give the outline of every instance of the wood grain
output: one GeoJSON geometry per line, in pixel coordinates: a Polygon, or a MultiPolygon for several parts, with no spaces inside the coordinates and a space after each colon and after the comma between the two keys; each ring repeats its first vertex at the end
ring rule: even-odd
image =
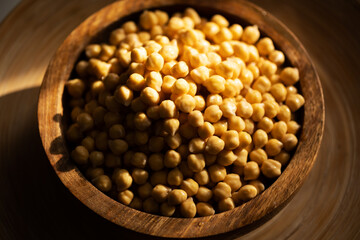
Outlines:
{"type": "MultiPolygon", "coordinates": [[[[49,58],[68,33],[88,15],[95,11],[99,6],[105,5],[105,1],[84,1],[51,3],[44,1],[25,1],[0,26],[0,52],[2,57],[0,61],[0,109],[3,114],[0,120],[1,135],[0,140],[0,185],[3,193],[0,199],[0,238],[5,239],[65,239],[85,238],[92,239],[117,237],[146,239],[147,237],[116,226],[94,214],[76,200],[63,186],[52,171],[43,152],[36,127],[36,105],[38,89],[49,58]],[[44,16],[34,13],[43,12],[44,16]]],[[[359,117],[359,110],[356,104],[360,99],[355,95],[360,88],[357,80],[359,64],[355,59],[360,52],[357,43],[360,39],[354,23],[359,23],[359,9],[355,2],[334,3],[308,2],[263,1],[258,3],[285,22],[301,40],[310,54],[319,72],[324,89],[327,110],[324,142],[317,161],[307,181],[300,191],[285,209],[263,226],[244,236],[245,239],[359,239],[359,174],[355,171],[360,167],[357,161],[359,128],[354,126],[359,117]]],[[[236,234],[228,238],[237,238],[236,234]]]]}

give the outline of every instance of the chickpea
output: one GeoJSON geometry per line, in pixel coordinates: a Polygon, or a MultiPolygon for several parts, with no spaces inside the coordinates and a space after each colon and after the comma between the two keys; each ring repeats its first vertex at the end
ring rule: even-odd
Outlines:
{"type": "Polygon", "coordinates": [[[146,166],[147,162],[147,157],[144,153],[140,152],[136,152],[135,154],[134,152],[133,158],[131,164],[135,167],[140,168],[144,168],[146,166]]]}
{"type": "Polygon", "coordinates": [[[177,168],[172,169],[168,174],[167,179],[168,184],[176,186],[178,186],[182,183],[183,179],[183,175],[181,171],[177,168]]]}
{"type": "Polygon", "coordinates": [[[254,44],[259,39],[260,35],[260,33],[257,26],[255,25],[253,26],[249,26],[245,27],[245,28],[241,37],[241,40],[249,44],[254,44]]]}
{"type": "Polygon", "coordinates": [[[280,102],[285,101],[287,93],[286,87],[281,83],[277,83],[273,85],[272,85],[270,89],[270,91],[273,96],[276,100],[278,102],[280,102]]]}
{"type": "Polygon", "coordinates": [[[172,136],[174,136],[176,132],[179,128],[180,124],[179,120],[174,118],[170,118],[172,119],[165,119],[164,122],[163,129],[172,136]]]}
{"type": "Polygon", "coordinates": [[[151,196],[156,202],[161,203],[167,200],[168,194],[169,194],[171,190],[172,189],[168,187],[160,184],[157,184],[152,190],[151,196]]]}
{"type": "Polygon", "coordinates": [[[267,133],[263,130],[262,129],[258,129],[258,131],[257,129],[253,135],[253,141],[255,148],[262,148],[268,141],[268,137],[267,133]]]}
{"type": "Polygon", "coordinates": [[[265,146],[265,149],[268,156],[274,156],[280,153],[283,147],[283,143],[280,141],[274,138],[272,140],[271,138],[265,146]]]}
{"type": "Polygon", "coordinates": [[[261,39],[260,39],[256,45],[256,46],[258,49],[260,55],[269,55],[273,50],[274,52],[275,48],[273,42],[270,38],[266,37],[261,39]]]}
{"type": "Polygon", "coordinates": [[[282,65],[285,61],[285,57],[283,53],[281,51],[275,50],[271,52],[268,57],[270,61],[271,61],[277,65],[278,66],[282,65]]]}
{"type": "Polygon", "coordinates": [[[259,76],[255,81],[252,86],[253,89],[258,91],[263,94],[267,92],[271,89],[271,83],[269,79],[265,76],[259,76]]]}
{"type": "Polygon", "coordinates": [[[184,190],[180,189],[173,189],[168,195],[168,204],[172,206],[174,205],[178,205],[185,201],[187,198],[187,194],[184,190]]]}
{"type": "Polygon", "coordinates": [[[234,130],[238,132],[240,132],[244,130],[245,128],[245,124],[244,120],[240,117],[236,116],[233,116],[228,119],[229,124],[229,128],[230,130],[234,130]]]}
{"type": "Polygon", "coordinates": [[[213,125],[215,129],[215,135],[221,137],[221,136],[228,128],[228,122],[225,120],[221,120],[217,122],[213,125]]]}
{"type": "Polygon", "coordinates": [[[132,193],[130,190],[124,190],[126,191],[119,192],[118,197],[119,202],[120,202],[125,205],[129,205],[132,201],[134,197],[133,191],[132,193]]]}
{"type": "Polygon", "coordinates": [[[210,93],[220,93],[225,90],[225,80],[222,76],[216,75],[212,75],[208,80],[204,82],[204,85],[210,93]]]}
{"type": "Polygon", "coordinates": [[[113,171],[112,179],[115,183],[118,191],[123,191],[129,188],[132,184],[133,180],[129,172],[125,169],[117,169],[113,171]]]}
{"type": "Polygon", "coordinates": [[[226,199],[221,199],[218,203],[218,209],[221,213],[222,212],[234,209],[235,207],[235,206],[234,202],[232,198],[224,198],[226,199]]]}
{"type": "Polygon", "coordinates": [[[196,53],[198,54],[190,55],[190,64],[192,68],[199,68],[199,67],[208,65],[208,58],[206,54],[202,53],[196,53]]]}
{"type": "Polygon", "coordinates": [[[230,131],[225,131],[221,136],[221,138],[223,141],[225,145],[225,149],[232,150],[238,147],[240,143],[239,139],[239,135],[237,131],[233,130],[228,130],[230,131]]]}
{"type": "Polygon", "coordinates": [[[176,116],[177,115],[177,111],[176,106],[174,102],[170,100],[165,100],[161,102],[159,106],[159,114],[161,118],[172,118],[176,116]]]}
{"type": "Polygon", "coordinates": [[[197,200],[203,202],[207,202],[212,198],[213,194],[211,190],[203,186],[200,186],[198,191],[196,195],[197,200]]]}
{"type": "Polygon", "coordinates": [[[136,23],[132,21],[129,21],[125,22],[122,26],[123,30],[124,28],[125,33],[134,33],[138,31],[138,28],[136,24],[134,24],[136,23]]]}
{"type": "Polygon", "coordinates": [[[247,201],[255,197],[258,193],[256,187],[252,185],[249,184],[247,185],[242,186],[238,192],[235,193],[238,193],[233,195],[234,202],[245,201],[247,201]]]}
{"type": "Polygon", "coordinates": [[[266,133],[270,133],[272,129],[274,124],[272,119],[268,117],[265,117],[263,118],[258,122],[257,127],[260,129],[264,130],[266,133]]]}
{"type": "Polygon", "coordinates": [[[234,162],[234,166],[240,167],[244,167],[247,161],[248,155],[248,151],[246,149],[242,148],[237,148],[239,149],[234,150],[234,154],[238,157],[237,158],[234,162]]]}
{"type": "Polygon", "coordinates": [[[174,17],[171,17],[168,23],[168,27],[171,31],[175,31],[175,32],[180,30],[180,29],[184,28],[185,23],[184,22],[181,18],[177,16],[172,16],[174,17]]]}
{"type": "Polygon", "coordinates": [[[298,80],[299,82],[299,72],[297,68],[287,67],[283,69],[280,74],[280,78],[285,85],[289,86],[290,85],[294,85],[298,80]]]}
{"type": "Polygon", "coordinates": [[[169,18],[168,14],[166,12],[159,10],[155,10],[155,12],[154,12],[157,17],[158,21],[158,24],[161,26],[167,23],[169,18]]]}
{"type": "Polygon", "coordinates": [[[236,114],[241,117],[244,118],[249,118],[251,117],[253,113],[253,109],[251,103],[250,103],[246,101],[241,101],[237,103],[237,109],[236,114]]]}
{"type": "Polygon", "coordinates": [[[275,123],[274,123],[273,127],[271,131],[271,135],[275,138],[280,140],[285,135],[287,131],[287,125],[284,121],[280,121],[275,123]]]}
{"type": "Polygon", "coordinates": [[[178,61],[171,69],[171,75],[176,78],[183,78],[187,76],[189,72],[189,68],[185,61],[178,61]]]}
{"type": "Polygon", "coordinates": [[[189,113],[194,110],[195,106],[195,100],[191,95],[185,94],[176,99],[175,103],[179,110],[185,113],[189,113]]]}
{"type": "Polygon", "coordinates": [[[104,175],[104,169],[102,168],[88,168],[86,171],[86,176],[91,180],[92,180],[101,175],[104,175]]]}
{"type": "Polygon", "coordinates": [[[304,105],[305,101],[303,96],[299,94],[291,94],[287,96],[286,100],[286,104],[290,109],[293,112],[297,111],[299,109],[304,105]]]}
{"type": "Polygon", "coordinates": [[[194,138],[190,140],[189,145],[189,152],[194,153],[200,153],[204,151],[205,147],[205,141],[203,139],[199,138],[194,138]]]}
{"type": "Polygon", "coordinates": [[[106,175],[100,175],[93,179],[92,182],[99,190],[103,192],[107,192],[111,190],[112,186],[112,184],[110,178],[106,175]]]}
{"type": "Polygon", "coordinates": [[[260,66],[260,72],[264,75],[268,77],[270,77],[276,73],[277,69],[277,65],[274,63],[270,61],[266,60],[264,60],[262,64],[260,66]]]}
{"type": "Polygon", "coordinates": [[[251,161],[247,163],[246,164],[244,167],[244,180],[254,180],[258,178],[260,174],[260,170],[259,165],[255,162],[251,161]]]}
{"type": "Polygon", "coordinates": [[[173,150],[168,150],[165,154],[164,159],[164,163],[165,167],[170,168],[174,168],[179,165],[181,161],[181,157],[179,153],[177,151],[173,150]]]}
{"type": "MultiPolygon", "coordinates": [[[[159,53],[164,59],[165,63],[174,60],[178,57],[179,51],[179,50],[176,45],[175,47],[173,44],[170,44],[163,46],[159,53]]],[[[170,73],[170,68],[169,71],[168,73],[170,73]]],[[[165,66],[164,64],[163,69],[165,66]]],[[[174,64],[175,66],[175,61],[174,64]]],[[[168,71],[167,69],[166,71],[168,71]]]]}
{"type": "MultiPolygon", "coordinates": [[[[242,82],[244,85],[245,86],[249,87],[252,83],[255,78],[253,73],[250,69],[244,68],[243,68],[239,77],[242,82]]],[[[250,50],[250,47],[249,48],[250,50]]]]}
{"type": "Polygon", "coordinates": [[[233,36],[232,35],[231,31],[226,27],[221,27],[219,31],[214,35],[213,40],[215,43],[220,44],[222,42],[231,40],[233,36]]]}
{"type": "Polygon", "coordinates": [[[261,165],[267,158],[267,154],[262,148],[258,148],[254,150],[250,152],[250,153],[249,157],[251,161],[255,162],[259,165],[261,165]]]}
{"type": "Polygon", "coordinates": [[[215,211],[213,207],[208,203],[202,202],[200,202],[196,204],[197,213],[198,215],[203,217],[204,216],[210,216],[215,214],[215,211]]]}
{"type": "Polygon", "coordinates": [[[197,10],[195,10],[192,8],[189,8],[185,9],[184,15],[190,17],[193,21],[195,25],[196,25],[200,24],[201,20],[200,17],[196,11],[197,10]]]}
{"type": "Polygon", "coordinates": [[[227,183],[223,182],[219,182],[213,189],[213,195],[219,199],[223,199],[231,197],[231,188],[227,183]]]}
{"type": "Polygon", "coordinates": [[[201,112],[197,110],[193,110],[195,111],[190,112],[188,116],[188,120],[190,124],[194,127],[199,127],[203,125],[204,124],[204,120],[203,116],[201,112]]]}
{"type": "Polygon", "coordinates": [[[160,114],[159,112],[160,106],[156,105],[155,106],[151,106],[146,109],[146,115],[150,118],[154,120],[156,120],[160,119],[160,114]]]}
{"type": "Polygon", "coordinates": [[[221,165],[217,164],[212,164],[208,169],[208,170],[210,177],[211,181],[215,183],[218,182],[223,181],[225,178],[227,173],[225,167],[221,165]]]}
{"type": "Polygon", "coordinates": [[[282,141],[285,150],[288,151],[292,151],[297,145],[298,141],[297,137],[294,134],[288,133],[286,134],[281,138],[281,143],[282,141]]]}
{"type": "Polygon", "coordinates": [[[217,65],[221,63],[222,61],[222,59],[220,55],[214,52],[207,52],[206,54],[208,58],[208,67],[215,68],[216,66],[217,65]]]}
{"type": "Polygon", "coordinates": [[[170,135],[169,135],[165,137],[165,141],[170,148],[172,149],[176,149],[181,145],[182,141],[181,135],[178,133],[177,132],[174,136],[170,135]]]}
{"type": "Polygon", "coordinates": [[[94,167],[98,167],[104,164],[104,154],[102,152],[98,151],[92,151],[89,156],[89,160],[92,166],[94,167]]]}
{"type": "Polygon", "coordinates": [[[188,197],[191,197],[197,194],[199,187],[198,183],[192,179],[190,178],[189,178],[185,180],[184,179],[180,187],[186,192],[188,197]]]}
{"type": "Polygon", "coordinates": [[[261,181],[257,180],[253,180],[249,182],[249,184],[254,186],[257,190],[258,195],[259,194],[265,190],[265,186],[264,185],[261,181]]]}
{"type": "Polygon", "coordinates": [[[210,180],[208,172],[206,169],[205,169],[201,170],[201,171],[194,174],[194,178],[196,182],[200,185],[206,185],[208,184],[210,180]]]}
{"type": "MultiPolygon", "coordinates": [[[[144,44],[144,46],[147,52],[149,59],[149,56],[153,53],[157,53],[161,50],[162,46],[156,42],[152,40],[150,40],[144,44]]],[[[158,55],[157,56],[156,54],[152,60],[158,60],[160,61],[149,62],[149,64],[152,63],[161,63],[161,60],[158,55]]],[[[145,61],[145,65],[146,67],[146,63],[145,61]]],[[[158,67],[160,67],[159,64],[158,67]]],[[[159,55],[161,56],[160,53],[159,55]]]]}
{"type": "Polygon", "coordinates": [[[153,171],[158,171],[162,169],[163,169],[164,165],[163,155],[159,153],[153,153],[155,154],[151,154],[148,159],[148,163],[150,167],[153,171]]]}
{"type": "Polygon", "coordinates": [[[179,132],[181,136],[187,139],[190,139],[195,137],[196,135],[196,128],[192,127],[188,122],[185,123],[180,126],[179,132]]]}
{"type": "Polygon", "coordinates": [[[230,101],[226,101],[225,102],[226,98],[220,106],[220,110],[222,111],[222,115],[227,118],[229,118],[233,116],[235,116],[237,108],[235,103],[234,103],[230,101]]]}
{"type": "Polygon", "coordinates": [[[147,70],[151,71],[160,72],[164,65],[164,59],[159,53],[155,52],[152,52],[147,58],[145,64],[147,70]]]}
{"type": "Polygon", "coordinates": [[[134,169],[133,169],[132,173],[132,177],[134,182],[139,185],[145,184],[149,176],[149,173],[145,170],[140,168],[136,168],[134,169]]]}
{"type": "Polygon", "coordinates": [[[208,22],[204,25],[203,29],[202,29],[207,38],[208,38],[212,39],[220,30],[219,24],[218,26],[216,23],[212,22],[208,22]]]}
{"type": "Polygon", "coordinates": [[[220,106],[222,104],[223,100],[222,96],[218,94],[209,94],[206,99],[206,104],[208,107],[212,105],[216,105],[220,106]]]}
{"type": "Polygon", "coordinates": [[[145,11],[140,15],[140,19],[139,21],[142,28],[148,30],[152,28],[154,26],[158,24],[158,18],[154,12],[150,11],[145,11]]]}
{"type": "Polygon", "coordinates": [[[74,79],[66,82],[65,86],[66,86],[68,92],[72,97],[77,98],[81,97],[83,94],[85,89],[85,85],[83,81],[80,79],[74,79]]]}
{"type": "Polygon", "coordinates": [[[247,62],[249,58],[249,51],[248,47],[245,43],[241,42],[237,42],[233,44],[234,54],[235,56],[240,58],[244,61],[247,62]]]}
{"type": "MultiPolygon", "coordinates": [[[[239,74],[236,72],[236,68],[240,68],[240,66],[236,66],[238,65],[233,61],[227,60],[226,61],[222,61],[222,62],[215,66],[215,70],[218,75],[219,76],[220,76],[227,79],[228,78],[237,78],[239,74]]],[[[208,90],[211,92],[209,88],[208,90]]],[[[207,83],[206,81],[205,84],[207,83]]],[[[223,54],[225,54],[224,52],[223,54]]]]}
{"type": "Polygon", "coordinates": [[[77,146],[71,153],[71,157],[76,163],[80,165],[84,165],[88,163],[89,153],[89,151],[83,146],[77,146]]]}
{"type": "Polygon", "coordinates": [[[209,137],[206,143],[205,150],[206,153],[213,154],[217,154],[224,149],[225,145],[225,142],[223,140],[216,136],[213,136],[209,137]]]}
{"type": "Polygon", "coordinates": [[[171,216],[175,213],[176,207],[174,206],[169,205],[167,202],[163,202],[160,206],[160,213],[164,216],[170,217],[171,216]]]}
{"type": "Polygon", "coordinates": [[[161,74],[159,72],[151,71],[146,78],[146,86],[154,89],[158,92],[162,91],[161,90],[162,84],[163,82],[161,74]]]}
{"type": "Polygon", "coordinates": [[[198,84],[202,84],[209,78],[210,74],[210,70],[205,66],[200,66],[190,71],[190,75],[193,80],[198,84]]]}
{"type": "MultiPolygon", "coordinates": [[[[282,105],[281,107],[280,105],[279,111],[277,115],[277,117],[280,121],[285,122],[289,122],[291,119],[291,112],[288,106],[284,105],[282,105]]],[[[285,128],[282,125],[284,124],[281,124],[282,128],[285,128]]]]}
{"type": "Polygon", "coordinates": [[[204,169],[205,165],[205,159],[203,154],[199,153],[197,154],[192,154],[188,155],[187,159],[187,163],[190,170],[194,172],[199,172],[204,169]]]}
{"type": "Polygon", "coordinates": [[[246,95],[245,98],[248,103],[252,104],[256,103],[260,103],[262,100],[262,96],[260,92],[256,90],[249,89],[249,90],[246,95]]]}
{"type": "Polygon", "coordinates": [[[234,54],[234,50],[230,42],[226,41],[222,42],[220,44],[219,54],[224,58],[232,56],[234,54]]]}
{"type": "Polygon", "coordinates": [[[256,122],[258,122],[264,117],[265,113],[265,108],[263,103],[254,103],[253,105],[252,103],[253,113],[251,117],[252,120],[256,122]]]}
{"type": "Polygon", "coordinates": [[[278,177],[281,173],[281,163],[277,161],[270,159],[264,161],[261,167],[261,171],[266,177],[271,178],[278,177]]]}
{"type": "Polygon", "coordinates": [[[192,198],[191,197],[189,198],[180,204],[180,212],[183,217],[185,217],[190,218],[195,217],[196,213],[196,206],[192,198]]]}
{"type": "Polygon", "coordinates": [[[220,120],[223,114],[223,113],[218,105],[211,105],[206,108],[204,112],[204,120],[207,121],[214,123],[220,120]]]}
{"type": "Polygon", "coordinates": [[[288,121],[287,123],[286,121],[287,127],[287,133],[296,134],[300,128],[300,125],[295,121],[288,121]]]}
{"type": "Polygon", "coordinates": [[[241,186],[242,184],[240,178],[241,177],[237,174],[231,173],[232,174],[227,174],[224,180],[224,182],[230,186],[231,187],[231,191],[234,192],[238,190],[241,186]]]}
{"type": "Polygon", "coordinates": [[[215,130],[214,126],[210,123],[208,122],[204,122],[204,124],[198,128],[198,134],[202,139],[206,139],[214,135],[215,131],[215,130]]]}
{"type": "MultiPolygon", "coordinates": [[[[161,87],[162,92],[166,93],[167,94],[171,93],[172,91],[172,89],[174,84],[177,80],[173,77],[169,75],[165,75],[163,79],[163,83],[161,87]]],[[[163,71],[165,67],[167,63],[164,66],[163,71]]]]}

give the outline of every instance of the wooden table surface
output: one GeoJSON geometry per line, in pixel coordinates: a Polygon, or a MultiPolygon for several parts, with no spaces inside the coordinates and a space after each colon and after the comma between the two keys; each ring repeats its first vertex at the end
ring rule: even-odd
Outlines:
{"type": "MultiPolygon", "coordinates": [[[[89,15],[112,1],[108,0],[79,0],[69,1],[25,0],[0,24],[0,239],[150,239],[152,238],[119,227],[98,216],[78,201],[62,184],[51,167],[44,153],[38,131],[36,114],[39,89],[47,64],[59,45],[72,30],[89,15]]],[[[295,33],[308,51],[318,71],[323,87],[326,105],[326,120],[324,138],[318,158],[310,175],[301,189],[288,206],[266,224],[244,236],[240,239],[360,239],[360,163],[359,159],[360,81],[360,3],[355,0],[334,1],[287,0],[255,0],[254,2],[280,19],[295,33]]]]}

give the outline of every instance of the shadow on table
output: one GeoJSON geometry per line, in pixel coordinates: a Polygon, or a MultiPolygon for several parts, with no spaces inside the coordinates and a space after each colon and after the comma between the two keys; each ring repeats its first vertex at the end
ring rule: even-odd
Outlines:
{"type": "Polygon", "coordinates": [[[154,238],[122,228],[104,219],[86,207],[69,192],[61,182],[55,173],[48,160],[43,149],[37,126],[37,104],[39,88],[35,87],[9,94],[0,98],[0,126],[2,133],[0,137],[0,187],[1,191],[0,204],[0,238],[5,239],[105,239],[154,239],[154,238]]]}

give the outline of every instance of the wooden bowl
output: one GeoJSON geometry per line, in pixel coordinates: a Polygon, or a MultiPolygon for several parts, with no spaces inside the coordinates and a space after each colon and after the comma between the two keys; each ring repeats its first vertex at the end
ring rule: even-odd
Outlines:
{"type": "Polygon", "coordinates": [[[88,18],[69,35],[57,51],[49,65],[41,88],[38,107],[38,114],[39,128],[44,148],[51,164],[64,185],[82,202],[91,209],[103,217],[123,227],[139,232],[156,236],[178,238],[201,237],[221,234],[236,230],[236,234],[243,234],[259,226],[273,216],[287,204],[301,186],[312,167],[319,149],[323,133],[324,123],[324,103],[322,90],[318,76],[304,48],[294,35],[280,22],[268,13],[251,3],[245,1],[231,0],[216,1],[176,0],[123,0],[107,6],[88,18]],[[198,10],[201,15],[208,16],[215,13],[221,13],[234,22],[238,22],[242,24],[257,24],[262,34],[271,37],[278,48],[284,52],[289,63],[300,70],[300,88],[306,101],[303,110],[303,126],[296,152],[288,165],[281,175],[273,184],[257,197],[232,210],[207,217],[187,218],[170,218],[149,214],[127,207],[105,195],[94,187],[83,175],[70,159],[63,132],[63,108],[62,101],[64,86],[71,73],[75,63],[87,44],[95,39],[100,38],[120,24],[125,19],[129,19],[129,15],[138,13],[145,9],[152,8],[160,8],[171,11],[177,11],[181,10],[187,6],[191,6],[198,10]]]}

